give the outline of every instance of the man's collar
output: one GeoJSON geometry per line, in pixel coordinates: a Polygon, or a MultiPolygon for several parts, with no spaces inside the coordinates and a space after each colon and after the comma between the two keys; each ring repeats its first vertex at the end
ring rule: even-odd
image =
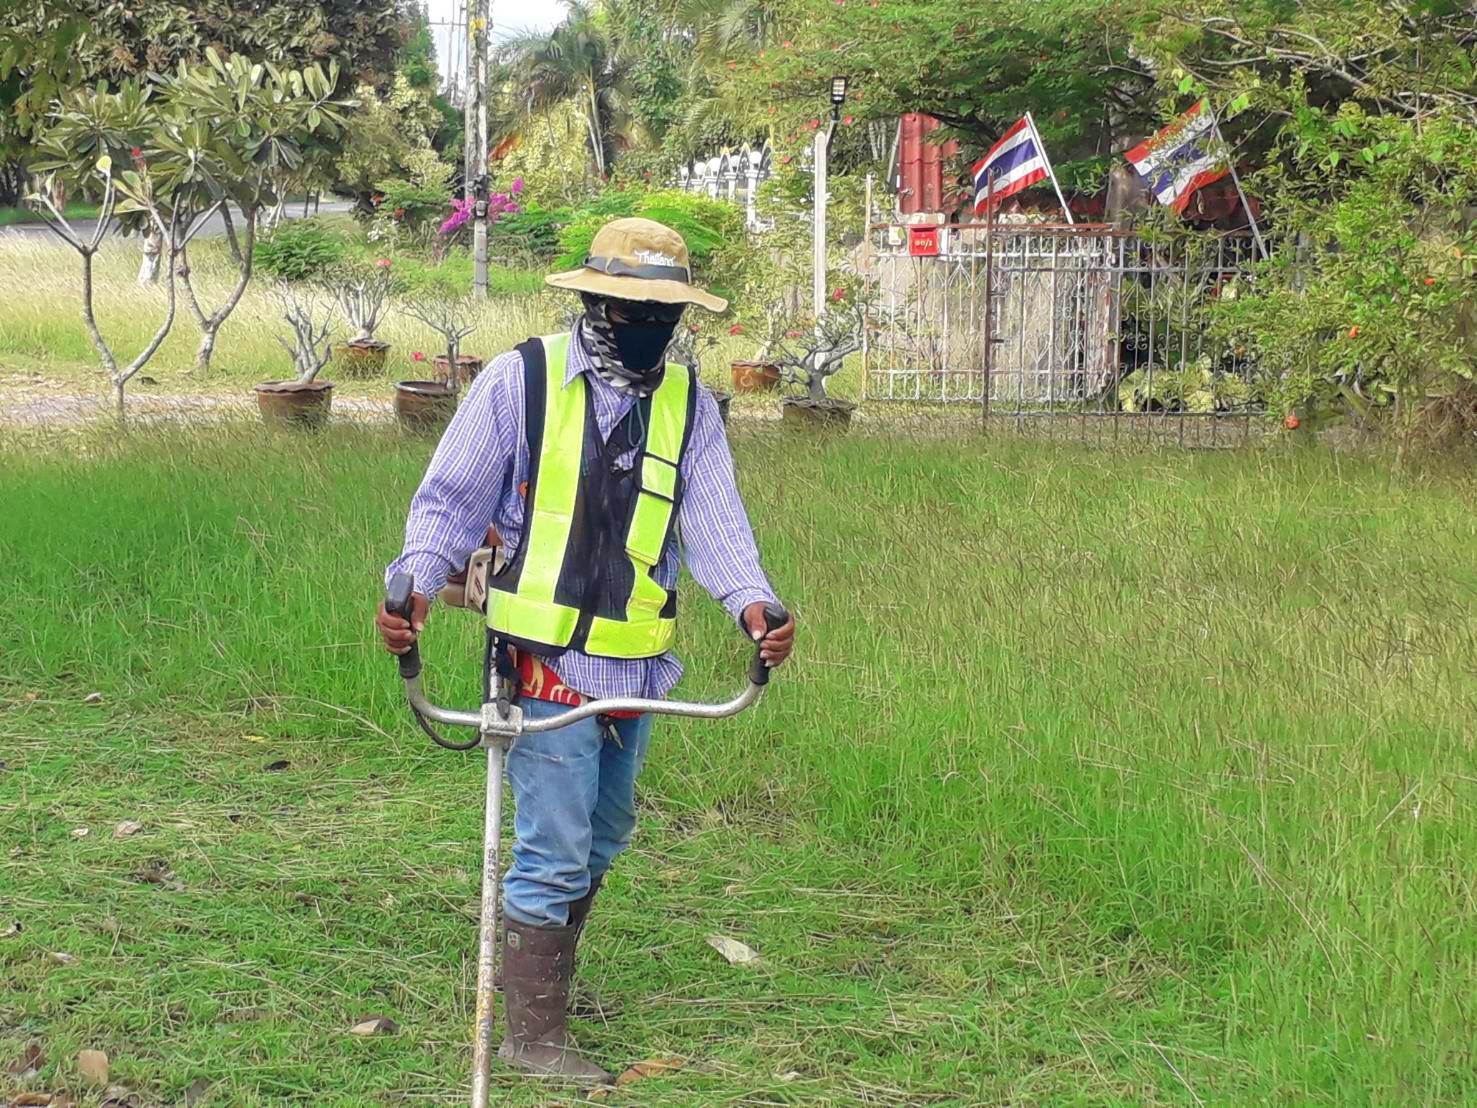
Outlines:
{"type": "Polygon", "coordinates": [[[564,383],[566,387],[579,373],[589,373],[593,380],[599,376],[593,372],[594,364],[585,346],[582,326],[576,325],[572,330],[566,360],[566,373],[564,383]]]}

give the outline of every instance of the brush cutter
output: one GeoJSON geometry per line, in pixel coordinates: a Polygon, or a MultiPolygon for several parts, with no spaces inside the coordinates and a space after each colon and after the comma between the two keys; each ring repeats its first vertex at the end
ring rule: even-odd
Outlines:
{"type": "MultiPolygon", "coordinates": [[[[734,715],[757,702],[769,679],[769,670],[756,650],[745,689],[726,703],[702,703],[629,697],[592,700],[550,718],[528,719],[518,704],[513,675],[502,672],[490,634],[484,664],[484,702],[476,712],[438,707],[427,698],[421,684],[421,661],[417,643],[397,659],[414,719],[439,746],[454,750],[486,749],[487,765],[478,968],[472,1092],[472,1108],[486,1108],[489,1101],[490,1065],[494,1050],[494,987],[500,884],[503,764],[506,753],[522,734],[550,731],[591,717],[617,712],[633,712],[715,719],[734,715]],[[476,736],[460,743],[444,738],[432,724],[472,729],[476,736]]],[[[481,548],[472,556],[464,585],[448,586],[441,599],[476,611],[485,608],[486,578],[497,554],[490,548],[481,548]]],[[[385,609],[410,621],[414,583],[410,574],[394,574],[387,589],[385,609]]],[[[767,605],[764,615],[768,630],[780,629],[790,618],[782,608],[767,605]]]]}

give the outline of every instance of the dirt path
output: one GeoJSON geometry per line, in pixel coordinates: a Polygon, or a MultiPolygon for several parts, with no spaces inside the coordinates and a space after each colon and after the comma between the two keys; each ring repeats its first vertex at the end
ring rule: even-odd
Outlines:
{"type": "MultiPolygon", "coordinates": [[[[0,425],[42,428],[76,428],[101,419],[111,418],[114,410],[111,396],[104,393],[60,392],[53,386],[44,388],[7,383],[0,391],[0,425]]],[[[257,418],[257,406],[252,395],[153,394],[142,387],[131,387],[125,399],[128,419],[151,423],[188,422],[192,423],[257,418]]],[[[363,422],[388,422],[394,417],[391,400],[362,397],[336,396],[332,402],[333,416],[363,422]]]]}

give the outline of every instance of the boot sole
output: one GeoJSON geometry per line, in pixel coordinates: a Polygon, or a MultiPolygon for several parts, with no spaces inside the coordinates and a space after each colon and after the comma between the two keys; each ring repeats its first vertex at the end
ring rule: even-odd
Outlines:
{"type": "Polygon", "coordinates": [[[614,1076],[585,1059],[574,1050],[547,1048],[556,1052],[559,1061],[539,1062],[530,1057],[528,1049],[519,1050],[505,1040],[497,1052],[498,1058],[523,1073],[545,1080],[586,1087],[614,1084],[614,1076]],[[569,1072],[559,1068],[559,1064],[572,1059],[578,1059],[593,1068],[594,1072],[569,1072]]]}

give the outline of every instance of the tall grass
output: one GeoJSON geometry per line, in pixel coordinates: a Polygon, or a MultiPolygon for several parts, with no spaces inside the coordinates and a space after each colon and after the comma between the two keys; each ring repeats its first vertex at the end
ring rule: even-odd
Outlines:
{"type": "MultiPolygon", "coordinates": [[[[1469,478],[1420,481],[1328,455],[1118,456],[1009,444],[939,447],[862,438],[802,441],[753,433],[735,443],[743,485],[771,574],[801,623],[799,654],[758,709],[726,724],[662,723],[643,785],[643,828],[602,899],[580,968],[624,1009],[580,1028],[581,1041],[614,1067],[657,1052],[685,1058],[684,1071],[623,1093],[641,1103],[1467,1103],[1477,1096],[1470,1006],[1477,973],[1473,721],[1477,716],[1477,496],[1469,478]],[[758,970],[728,968],[701,941],[711,931],[743,938],[764,956],[758,970]]],[[[123,1078],[163,1103],[205,1075],[231,1104],[448,1102],[464,1095],[480,820],[479,760],[432,750],[407,723],[391,664],[372,644],[368,615],[430,444],[350,430],[304,440],[217,431],[197,438],[70,439],[64,448],[7,449],[0,593],[10,599],[3,642],[0,900],[25,928],[0,946],[7,1039],[44,1039],[53,1063],[40,1080],[62,1086],[79,1045],[109,1049],[123,1078]],[[402,1024],[401,1035],[363,1042],[343,1035],[357,1017],[382,1010],[402,1024]],[[178,887],[135,877],[163,858],[178,887]],[[141,835],[113,840],[119,819],[143,820],[141,835]]],[[[747,653],[726,617],[684,584],[685,692],[701,697],[733,690],[747,653]]],[[[469,616],[437,611],[427,632],[428,682],[438,700],[474,698],[477,639],[469,616]]],[[[508,1103],[547,1103],[546,1094],[501,1077],[508,1103]]]]}

